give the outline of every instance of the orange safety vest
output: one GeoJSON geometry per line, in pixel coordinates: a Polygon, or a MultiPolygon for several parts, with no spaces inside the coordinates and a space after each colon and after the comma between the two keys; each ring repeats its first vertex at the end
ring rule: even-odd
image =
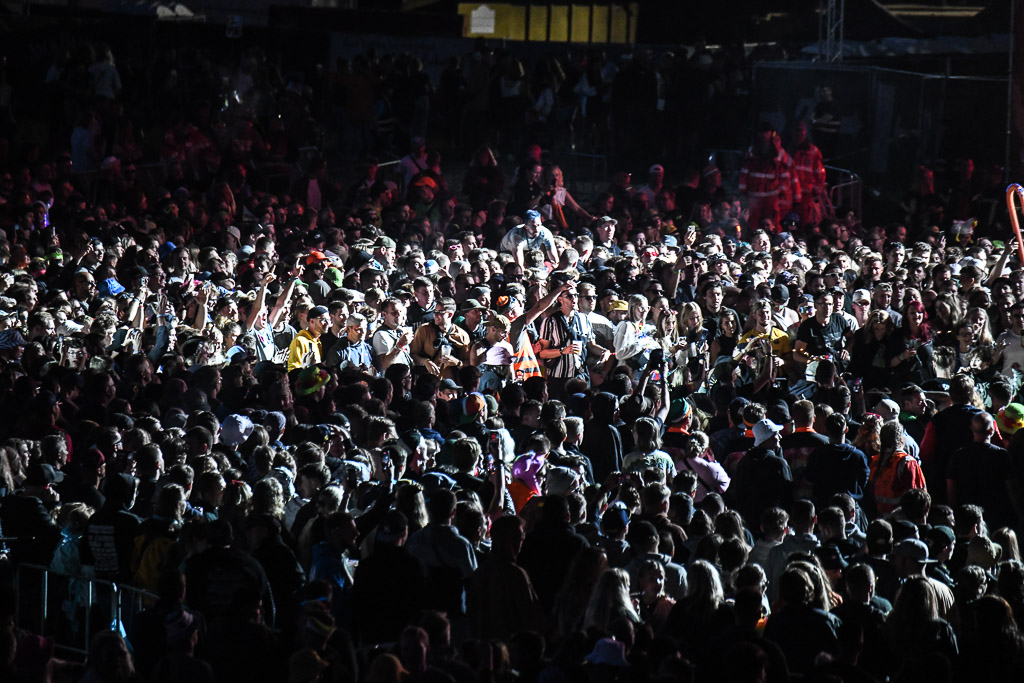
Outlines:
{"type": "Polygon", "coordinates": [[[870,469],[869,489],[873,495],[878,511],[883,514],[888,514],[899,506],[902,495],[912,489],[926,489],[926,482],[919,463],[905,452],[895,452],[883,468],[879,470],[881,455],[877,455],[872,458],[870,469]]]}
{"type": "Polygon", "coordinates": [[[531,377],[536,376],[543,376],[542,370],[529,339],[528,336],[518,352],[514,352],[512,365],[513,369],[513,376],[517,382],[522,382],[531,377]]]}

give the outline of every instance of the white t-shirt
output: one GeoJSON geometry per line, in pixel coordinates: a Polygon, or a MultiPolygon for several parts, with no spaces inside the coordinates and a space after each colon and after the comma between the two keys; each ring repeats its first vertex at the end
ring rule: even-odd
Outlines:
{"type": "Polygon", "coordinates": [[[1024,372],[1024,339],[1010,330],[1006,330],[997,339],[998,342],[1007,342],[1007,346],[1002,353],[1004,372],[1010,370],[1014,364],[1019,365],[1022,372],[1024,372]]]}
{"type": "MultiPolygon", "coordinates": [[[[385,327],[381,327],[374,334],[372,338],[372,348],[375,354],[379,357],[389,354],[403,334],[403,330],[399,329],[392,329],[385,327]]],[[[413,364],[411,356],[408,350],[402,350],[392,359],[392,364],[403,364],[412,366],[413,364]]]]}
{"type": "Polygon", "coordinates": [[[553,253],[555,249],[554,237],[550,231],[546,227],[540,226],[537,236],[532,238],[528,236],[524,227],[515,228],[507,233],[502,240],[501,245],[501,250],[514,254],[521,243],[525,243],[525,249],[541,249],[546,255],[549,251],[553,253]]]}
{"type": "Polygon", "coordinates": [[[514,353],[511,344],[507,341],[502,341],[493,345],[487,350],[484,361],[484,365],[503,366],[511,365],[513,361],[513,357],[514,353]]]}

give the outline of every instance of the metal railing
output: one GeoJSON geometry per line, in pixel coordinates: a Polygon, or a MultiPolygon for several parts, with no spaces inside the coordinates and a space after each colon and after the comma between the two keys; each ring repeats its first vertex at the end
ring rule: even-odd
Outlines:
{"type": "Polygon", "coordinates": [[[863,181],[857,173],[851,170],[830,166],[825,166],[828,180],[829,197],[833,211],[839,207],[846,207],[853,210],[858,218],[862,218],[862,197],[863,181]]]}
{"type": "Polygon", "coordinates": [[[45,566],[32,564],[19,564],[15,578],[19,594],[16,610],[16,624],[28,623],[33,631],[41,635],[50,635],[63,649],[85,654],[94,631],[107,630],[119,630],[130,634],[135,617],[158,599],[156,595],[138,588],[109,581],[82,576],[76,576],[54,571],[45,566]],[[54,605],[70,608],[71,615],[64,609],[53,610],[54,605]],[[98,620],[102,620],[102,626],[94,624],[98,620]]]}
{"type": "Polygon", "coordinates": [[[606,155],[602,154],[580,152],[574,150],[567,153],[569,164],[573,171],[573,178],[583,181],[594,181],[602,183],[607,183],[609,179],[608,172],[608,160],[606,155]]]}

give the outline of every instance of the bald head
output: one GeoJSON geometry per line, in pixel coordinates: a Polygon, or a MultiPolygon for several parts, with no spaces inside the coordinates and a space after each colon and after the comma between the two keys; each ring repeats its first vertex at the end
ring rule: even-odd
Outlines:
{"type": "Polygon", "coordinates": [[[989,442],[993,436],[995,431],[995,425],[993,416],[986,412],[980,412],[972,420],[972,429],[973,437],[975,442],[989,442]]]}

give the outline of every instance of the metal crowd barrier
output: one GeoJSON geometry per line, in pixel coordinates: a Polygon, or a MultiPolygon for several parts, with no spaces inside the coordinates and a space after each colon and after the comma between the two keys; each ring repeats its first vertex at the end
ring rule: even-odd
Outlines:
{"type": "Polygon", "coordinates": [[[863,181],[857,173],[851,170],[826,165],[826,171],[830,178],[836,178],[835,182],[828,182],[829,195],[831,203],[834,208],[845,207],[852,209],[856,214],[858,219],[862,219],[862,195],[863,181]]]}
{"type": "Polygon", "coordinates": [[[123,634],[131,633],[135,616],[157,601],[158,596],[138,588],[104,580],[55,572],[43,565],[19,564],[14,581],[19,595],[16,607],[16,623],[26,625],[37,634],[51,636],[62,649],[85,654],[94,632],[104,630],[121,630],[123,634]],[[68,614],[63,608],[69,600],[72,614],[68,614]]]}
{"type": "Polygon", "coordinates": [[[572,179],[575,184],[582,182],[591,182],[604,187],[610,180],[608,168],[608,159],[605,154],[589,153],[571,150],[567,154],[572,173],[572,179]]]}

